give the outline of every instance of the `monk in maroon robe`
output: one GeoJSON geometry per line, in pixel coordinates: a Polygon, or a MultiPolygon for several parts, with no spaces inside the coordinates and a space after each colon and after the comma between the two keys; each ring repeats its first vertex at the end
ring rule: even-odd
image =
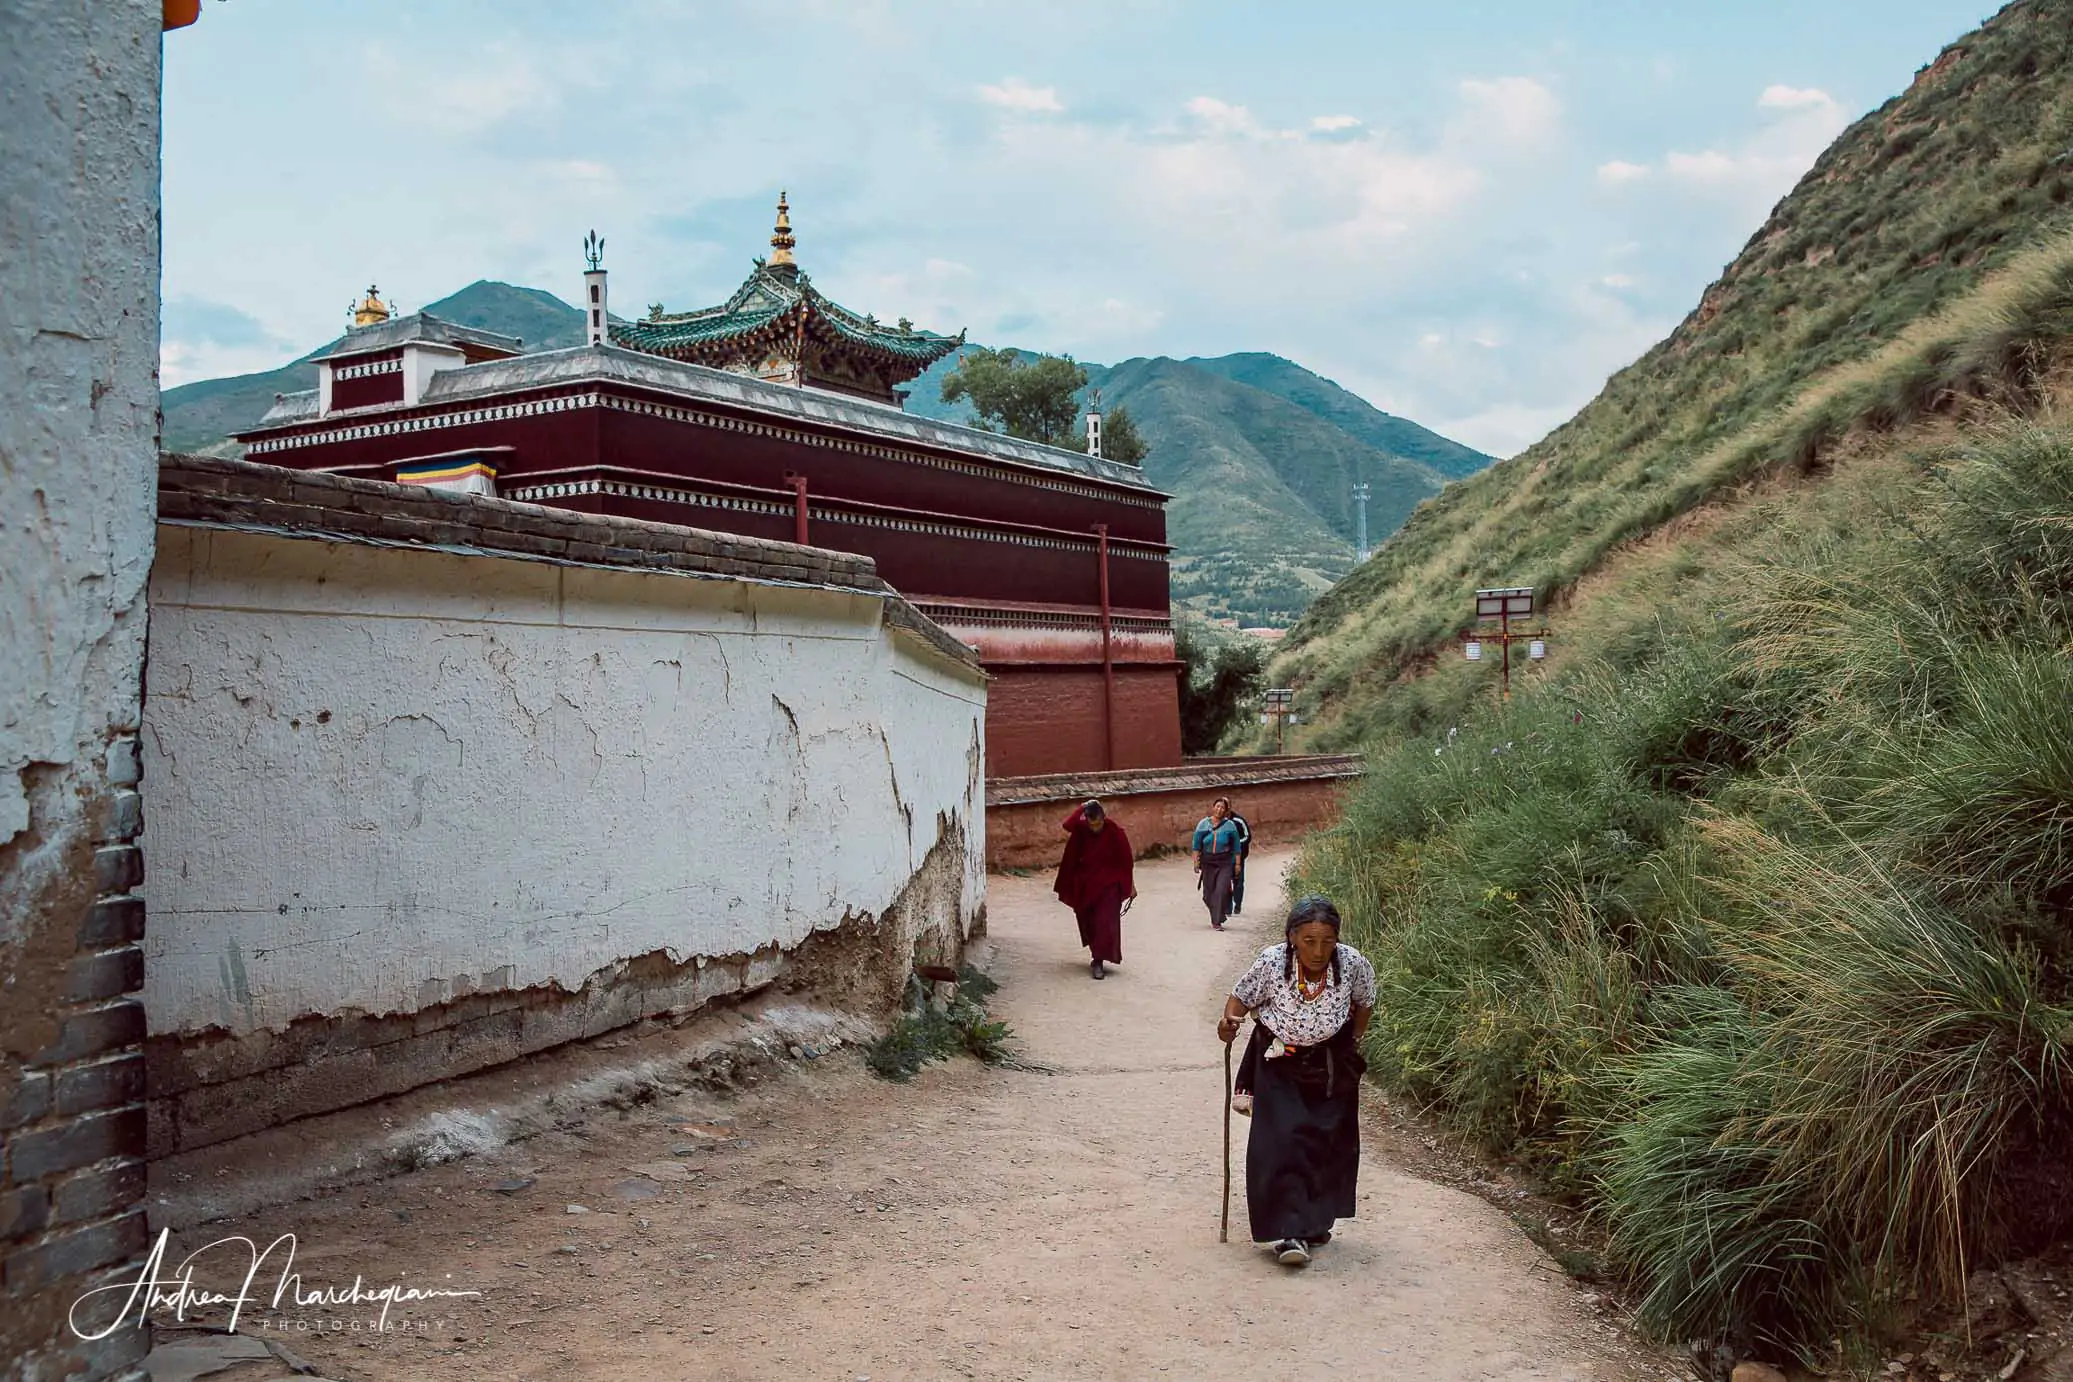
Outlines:
{"type": "Polygon", "coordinates": [[[1121,914],[1126,903],[1135,898],[1132,846],[1124,829],[1108,817],[1100,802],[1091,799],[1073,812],[1062,824],[1068,839],[1053,890],[1076,913],[1081,941],[1091,952],[1090,974],[1097,980],[1106,978],[1105,964],[1121,964],[1121,914]]]}

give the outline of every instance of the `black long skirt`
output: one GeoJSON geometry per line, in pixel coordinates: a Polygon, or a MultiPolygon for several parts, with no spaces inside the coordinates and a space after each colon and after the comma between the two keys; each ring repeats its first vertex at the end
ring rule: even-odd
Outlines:
{"type": "Polygon", "coordinates": [[[1206,854],[1203,859],[1200,885],[1211,923],[1221,927],[1229,917],[1236,854],[1230,852],[1206,854]]]}
{"type": "Polygon", "coordinates": [[[1354,1217],[1359,1156],[1358,1102],[1364,1063],[1351,1039],[1350,1025],[1322,1045],[1258,1062],[1254,1078],[1254,1102],[1246,1156],[1246,1182],[1251,1238],[1269,1244],[1285,1239],[1316,1240],[1330,1232],[1336,1220],[1354,1217]]]}

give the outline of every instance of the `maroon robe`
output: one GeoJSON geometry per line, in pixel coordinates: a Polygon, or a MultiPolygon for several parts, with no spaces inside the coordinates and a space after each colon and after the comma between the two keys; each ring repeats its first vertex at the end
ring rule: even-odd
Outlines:
{"type": "Polygon", "coordinates": [[[1082,943],[1091,950],[1093,959],[1119,965],[1122,904],[1135,893],[1133,851],[1126,832],[1111,816],[1098,834],[1085,824],[1082,808],[1074,811],[1063,824],[1069,837],[1054,884],[1054,891],[1076,914],[1082,943]]]}

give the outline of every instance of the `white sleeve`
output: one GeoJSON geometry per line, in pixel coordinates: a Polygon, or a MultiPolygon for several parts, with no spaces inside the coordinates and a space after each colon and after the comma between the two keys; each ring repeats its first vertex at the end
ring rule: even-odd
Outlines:
{"type": "Polygon", "coordinates": [[[1349,997],[1355,1007],[1372,1008],[1377,1004],[1378,987],[1376,975],[1373,965],[1366,957],[1349,947],[1345,958],[1349,989],[1349,997]]]}

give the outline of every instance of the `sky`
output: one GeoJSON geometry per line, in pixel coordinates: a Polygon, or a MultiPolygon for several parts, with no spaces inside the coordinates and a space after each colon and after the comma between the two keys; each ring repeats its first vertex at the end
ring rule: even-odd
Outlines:
{"type": "Polygon", "coordinates": [[[1829,141],[1992,11],[1986,0],[1479,0],[1278,4],[1164,0],[587,0],[209,0],[198,25],[166,35],[163,378],[166,385],[277,366],[338,334],[350,300],[373,281],[406,312],[486,277],[578,297],[585,231],[604,234],[614,311],[687,310],[723,300],[767,250],[775,197],[788,190],[801,267],[835,300],[884,319],[1097,361],[1271,350],[1396,413],[1498,456],[1520,451],[1591,399],[1607,378],[1674,327],[1829,141]]]}

